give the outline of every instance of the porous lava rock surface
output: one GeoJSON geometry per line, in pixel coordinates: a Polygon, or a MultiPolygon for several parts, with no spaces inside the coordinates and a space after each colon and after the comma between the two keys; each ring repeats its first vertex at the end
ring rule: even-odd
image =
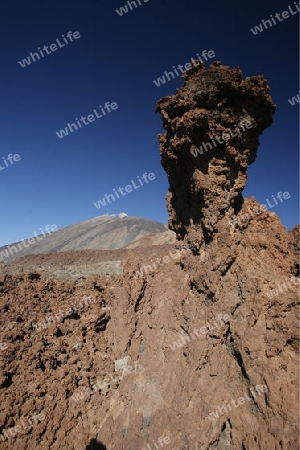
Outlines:
{"type": "Polygon", "coordinates": [[[1,349],[0,410],[0,434],[19,423],[20,418],[43,412],[45,419],[30,429],[0,443],[2,449],[141,450],[173,449],[178,450],[286,450],[299,448],[298,377],[299,310],[298,287],[299,226],[288,233],[275,214],[262,210],[254,198],[243,199],[241,193],[246,180],[247,165],[254,160],[260,132],[270,124],[274,109],[263,77],[252,77],[243,81],[239,70],[226,68],[217,63],[206,71],[201,65],[185,75],[184,96],[179,93],[158,102],[168,131],[160,137],[162,159],[170,181],[168,200],[170,224],[180,240],[194,245],[172,257],[167,246],[161,249],[153,267],[153,253],[131,248],[126,261],[123,275],[108,277],[97,276],[71,281],[55,280],[37,272],[0,275],[0,342],[7,345],[1,349]],[[216,148],[194,158],[188,146],[198,144],[209,131],[206,124],[215,110],[214,128],[221,130],[235,111],[235,118],[246,117],[254,123],[233,149],[216,148]],[[33,325],[72,303],[78,304],[83,295],[95,297],[95,301],[87,307],[68,314],[37,333],[33,325]],[[201,87],[215,100],[217,90],[222,108],[209,111],[203,99],[203,122],[193,119],[194,112],[199,119],[198,105],[201,87]],[[107,381],[99,390],[94,388],[96,381],[107,381]],[[147,273],[140,271],[146,263],[152,267],[147,273]],[[195,126],[195,138],[191,136],[190,120],[195,126]],[[170,132],[177,119],[182,125],[170,132]],[[187,138],[186,148],[178,144],[187,138]],[[202,155],[207,162],[200,162],[202,155]]]}
{"type": "Polygon", "coordinates": [[[214,235],[223,224],[219,224],[226,214],[230,218],[240,211],[243,201],[241,193],[245,186],[247,178],[247,166],[255,161],[259,143],[258,139],[263,130],[272,124],[272,116],[275,111],[275,107],[269,94],[269,86],[263,76],[254,76],[244,79],[241,70],[237,68],[232,69],[215,61],[207,71],[204,64],[199,62],[198,67],[194,67],[183,75],[184,81],[183,85],[176,94],[164,98],[157,102],[156,111],[161,113],[166,133],[159,136],[162,165],[167,173],[170,186],[167,198],[167,203],[169,214],[169,227],[177,232],[178,238],[182,238],[192,228],[197,228],[197,240],[207,242],[211,241],[214,235]],[[197,148],[203,152],[193,155],[197,148]]]}

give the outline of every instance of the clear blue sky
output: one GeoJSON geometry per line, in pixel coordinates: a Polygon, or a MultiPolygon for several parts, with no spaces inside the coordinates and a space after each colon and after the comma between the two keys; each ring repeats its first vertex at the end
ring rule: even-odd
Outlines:
{"type": "Polygon", "coordinates": [[[250,1],[241,0],[201,2],[197,0],[150,0],[121,17],[114,10],[125,4],[125,0],[53,0],[3,1],[0,7],[1,72],[0,95],[0,165],[9,153],[21,155],[21,160],[0,171],[1,214],[0,245],[4,245],[33,235],[48,224],[56,224],[59,228],[107,213],[123,212],[167,223],[165,197],[168,186],[166,174],[161,167],[157,134],[162,131],[160,115],[154,113],[156,101],[162,97],[176,92],[182,81],[179,77],[158,88],[152,82],[174,65],[183,64],[204,50],[214,50],[217,59],[233,67],[238,65],[246,76],[262,74],[268,79],[277,109],[273,126],[264,132],[256,161],[250,168],[248,184],[244,192],[245,197],[253,195],[262,203],[280,190],[290,192],[291,198],[272,210],[278,214],[286,227],[290,228],[298,223],[298,131],[299,107],[288,104],[288,100],[299,93],[299,50],[298,46],[299,14],[294,15],[255,36],[250,30],[264,19],[288,9],[293,1],[250,1]],[[153,172],[157,179],[99,210],[92,204],[116,188],[125,186],[145,172],[153,172]],[[55,133],[78,117],[87,116],[107,102],[116,102],[120,108],[60,140],[55,133]],[[69,31],[78,31],[82,37],[24,68],[17,63],[39,48],[53,44],[69,31]]]}

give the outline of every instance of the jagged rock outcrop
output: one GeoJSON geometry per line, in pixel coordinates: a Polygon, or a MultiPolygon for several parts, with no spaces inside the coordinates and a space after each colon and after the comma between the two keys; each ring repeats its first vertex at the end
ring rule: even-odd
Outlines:
{"type": "Polygon", "coordinates": [[[157,110],[161,112],[166,133],[160,136],[162,163],[168,175],[170,190],[168,194],[169,225],[177,234],[178,238],[194,243],[198,249],[184,254],[180,260],[163,267],[156,274],[134,283],[134,264],[129,266],[124,287],[126,294],[120,297],[116,308],[123,313],[112,318],[108,328],[108,338],[112,342],[119,326],[118,317],[123,317],[125,336],[118,342],[117,349],[128,353],[145,368],[133,383],[121,386],[99,431],[99,436],[106,443],[116,429],[123,429],[125,442],[135,442],[132,449],[155,445],[158,436],[170,436],[173,449],[286,449],[298,447],[297,355],[299,339],[297,317],[299,279],[295,277],[296,246],[296,230],[289,236],[276,215],[266,211],[254,199],[244,200],[241,194],[246,182],[248,165],[255,160],[259,135],[271,122],[275,108],[268,93],[269,88],[262,75],[243,80],[241,71],[216,64],[206,71],[203,65],[186,72],[184,85],[176,94],[158,101],[157,110]],[[243,119],[247,125],[237,136],[227,138],[195,157],[192,152],[204,142],[210,142],[225,131],[241,126],[243,119]],[[256,387],[264,390],[257,395],[256,387]]]}
{"type": "Polygon", "coordinates": [[[153,449],[159,436],[170,436],[172,448],[181,450],[270,449],[298,449],[297,355],[299,338],[297,321],[299,280],[296,269],[297,229],[288,235],[277,216],[267,211],[252,198],[245,201],[241,194],[246,182],[248,165],[255,160],[259,134],[271,124],[275,108],[269,95],[267,83],[261,75],[243,80],[241,71],[214,63],[208,71],[201,65],[186,72],[184,86],[177,93],[158,102],[157,111],[161,112],[166,133],[160,136],[162,163],[171,185],[168,195],[169,225],[177,234],[178,238],[194,244],[193,249],[183,254],[179,259],[161,267],[157,273],[134,280],[139,264],[138,260],[128,263],[123,286],[124,293],[116,303],[118,314],[113,314],[107,329],[109,341],[113,344],[121,323],[123,332],[113,351],[130,354],[133,361],[138,361],[144,369],[135,379],[121,386],[109,405],[109,412],[101,423],[98,437],[116,448],[153,449]],[[223,144],[216,145],[196,157],[191,153],[204,142],[210,142],[226,130],[241,126],[243,119],[249,125],[236,136],[225,138],[223,144]],[[123,434],[123,441],[114,434],[121,429],[123,434]],[[258,394],[255,386],[263,390],[258,394]]]}
{"type": "Polygon", "coordinates": [[[158,101],[156,109],[163,117],[163,126],[167,132],[159,136],[162,165],[167,173],[170,186],[167,198],[169,217],[169,226],[181,238],[193,228],[197,228],[197,240],[209,243],[224,224],[218,224],[226,216],[230,219],[241,210],[243,201],[241,193],[247,181],[247,168],[255,159],[259,143],[258,139],[263,130],[271,125],[275,107],[268,92],[269,88],[264,77],[255,76],[244,79],[240,69],[231,69],[215,61],[207,71],[200,61],[198,67],[194,67],[183,75],[184,83],[175,95],[168,96],[158,101]]]}

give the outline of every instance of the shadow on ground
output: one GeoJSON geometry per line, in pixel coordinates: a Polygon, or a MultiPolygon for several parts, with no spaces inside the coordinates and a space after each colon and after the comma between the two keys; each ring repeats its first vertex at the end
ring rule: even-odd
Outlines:
{"type": "Polygon", "coordinates": [[[92,439],[89,444],[86,448],[85,450],[107,450],[107,447],[100,442],[95,439],[92,439]]]}

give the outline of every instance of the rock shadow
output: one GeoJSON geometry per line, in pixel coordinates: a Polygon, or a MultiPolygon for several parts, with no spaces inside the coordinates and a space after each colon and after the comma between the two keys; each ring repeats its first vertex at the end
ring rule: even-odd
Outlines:
{"type": "Polygon", "coordinates": [[[92,439],[89,444],[86,448],[85,450],[108,450],[106,446],[101,443],[102,442],[97,441],[97,439],[92,439]]]}

